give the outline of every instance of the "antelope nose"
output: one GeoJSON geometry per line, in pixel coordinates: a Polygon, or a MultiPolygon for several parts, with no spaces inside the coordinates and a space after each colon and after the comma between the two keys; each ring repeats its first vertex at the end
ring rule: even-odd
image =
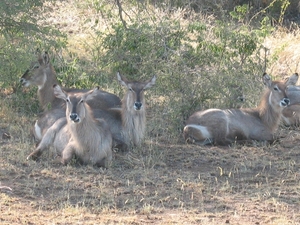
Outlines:
{"type": "Polygon", "coordinates": [[[290,104],[290,100],[288,98],[284,98],[283,101],[287,104],[285,105],[289,105],[290,104]]]}
{"type": "Polygon", "coordinates": [[[285,107],[289,105],[290,104],[290,100],[287,98],[285,98],[281,100],[280,105],[283,107],[285,107]]]}
{"type": "Polygon", "coordinates": [[[27,69],[22,76],[20,80],[21,84],[22,83],[26,81],[27,80],[23,78],[27,73],[28,75],[29,69],[27,69]]]}
{"type": "Polygon", "coordinates": [[[135,102],[134,106],[135,110],[140,110],[142,106],[142,103],[140,102],[135,102]]]}
{"type": "Polygon", "coordinates": [[[71,113],[70,116],[70,120],[72,120],[74,122],[79,122],[79,119],[77,114],[75,113],[71,113]]]}

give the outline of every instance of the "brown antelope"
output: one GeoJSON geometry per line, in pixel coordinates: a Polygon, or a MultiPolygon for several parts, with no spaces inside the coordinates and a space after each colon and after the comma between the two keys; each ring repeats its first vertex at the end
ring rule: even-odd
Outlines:
{"type": "Polygon", "coordinates": [[[130,81],[128,80],[118,72],[117,74],[117,78],[120,84],[126,88],[128,88],[122,100],[122,109],[121,113],[122,125],[122,134],[124,142],[129,146],[135,146],[139,145],[144,137],[146,125],[146,114],[144,92],[145,90],[150,88],[154,85],[156,80],[156,76],[153,76],[149,81],[143,82],[130,81]]]}
{"type": "MultiPolygon", "coordinates": [[[[32,63],[30,67],[23,75],[20,79],[21,84],[26,87],[33,86],[38,86],[38,96],[41,108],[45,111],[49,108],[60,108],[64,104],[63,100],[55,97],[53,91],[53,85],[59,83],[57,79],[55,70],[50,61],[49,55],[46,51],[44,54],[39,54],[37,61],[32,63]]],[[[120,98],[113,94],[103,91],[99,91],[97,95],[94,99],[90,99],[88,103],[92,108],[100,108],[105,109],[115,107],[120,107],[121,103],[120,98]]],[[[70,92],[86,92],[89,90],[83,89],[65,89],[65,91],[70,92]]]]}
{"type": "MultiPolygon", "coordinates": [[[[111,109],[107,110],[93,109],[92,111],[95,118],[103,119],[108,123],[113,136],[114,146],[122,150],[126,150],[129,146],[139,145],[143,139],[146,125],[146,115],[145,107],[144,90],[151,87],[155,84],[156,78],[155,76],[147,82],[130,82],[118,72],[117,77],[121,85],[127,87],[127,91],[124,96],[122,102],[122,110],[118,109],[111,109]]],[[[27,158],[36,158],[40,156],[44,150],[48,148],[52,145],[59,156],[62,153],[70,138],[70,134],[66,128],[67,120],[65,116],[53,122],[49,129],[45,129],[38,146],[34,152],[30,154],[27,158]]],[[[55,109],[50,111],[46,114],[57,113],[61,113],[55,109]]],[[[44,123],[47,123],[47,117],[44,117],[44,123]]]]}
{"type": "Polygon", "coordinates": [[[267,90],[262,97],[259,105],[257,108],[241,109],[227,109],[223,110],[219,109],[210,109],[196,112],[189,117],[183,131],[183,135],[186,141],[201,145],[211,144],[224,145],[228,145],[236,141],[245,141],[252,140],[273,142],[274,138],[274,134],[278,127],[283,109],[290,104],[286,94],[286,89],[287,85],[281,81],[272,81],[269,75],[264,72],[263,79],[263,83],[267,86],[267,90]]]}
{"type": "MultiPolygon", "coordinates": [[[[38,53],[38,60],[32,63],[30,67],[24,74],[21,78],[20,81],[24,87],[33,86],[38,86],[38,94],[40,105],[44,112],[35,123],[33,133],[36,141],[40,141],[47,130],[58,119],[65,116],[64,108],[60,107],[65,104],[63,100],[55,97],[53,90],[53,85],[58,83],[58,82],[54,68],[51,63],[49,56],[47,52],[43,54],[38,53]],[[48,105],[56,112],[47,113],[48,105]]],[[[106,109],[113,107],[113,108],[121,106],[121,102],[120,98],[113,94],[103,91],[98,91],[96,96],[92,99],[88,100],[88,104],[93,108],[106,109]]],[[[85,89],[65,89],[65,91],[72,93],[83,93],[89,91],[85,89]]]]}
{"type": "MultiPolygon", "coordinates": [[[[92,110],[86,102],[87,101],[97,95],[98,88],[83,94],[73,93],[69,94],[61,89],[60,85],[54,85],[54,93],[57,98],[63,99],[66,103],[66,118],[61,118],[54,123],[55,128],[51,127],[47,132],[53,128],[53,129],[57,130],[51,134],[56,135],[54,145],[62,152],[58,152],[62,157],[61,163],[66,164],[75,156],[84,164],[89,164],[106,167],[110,165],[112,158],[112,137],[110,129],[105,120],[101,119],[95,119],[92,110]],[[64,120],[68,120],[66,125],[64,120]]],[[[45,141],[40,143],[36,150],[26,158],[37,157],[42,153],[45,144],[44,142],[51,141],[51,137],[45,141]]],[[[54,135],[52,139],[54,139],[54,135]]]]}
{"type": "Polygon", "coordinates": [[[297,82],[299,77],[297,73],[296,73],[291,76],[285,79],[286,84],[290,86],[287,87],[287,95],[290,100],[290,105],[283,110],[282,115],[282,121],[284,125],[289,126],[299,126],[300,124],[300,88],[299,86],[295,86],[297,82]]]}

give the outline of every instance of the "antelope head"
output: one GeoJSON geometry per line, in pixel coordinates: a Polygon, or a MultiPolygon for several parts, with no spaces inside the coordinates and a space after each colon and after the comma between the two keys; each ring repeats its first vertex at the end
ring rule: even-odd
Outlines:
{"type": "Polygon", "coordinates": [[[120,84],[128,89],[123,100],[128,108],[128,110],[130,110],[132,106],[134,110],[137,111],[142,110],[144,106],[145,102],[144,97],[144,92],[145,90],[150,88],[154,85],[156,80],[156,76],[154,75],[149,81],[145,82],[128,81],[127,79],[118,72],[117,74],[117,78],[120,84]]]}
{"type": "Polygon", "coordinates": [[[266,87],[268,87],[270,93],[269,96],[269,100],[268,98],[269,104],[273,107],[279,107],[283,108],[289,105],[290,104],[290,100],[287,98],[286,91],[286,87],[287,87],[286,83],[279,81],[272,81],[271,77],[268,74],[264,73],[263,76],[263,82],[266,87]]]}
{"type": "Polygon", "coordinates": [[[47,76],[45,72],[45,69],[49,67],[50,63],[49,55],[46,51],[44,54],[39,54],[38,59],[37,61],[32,62],[29,68],[30,69],[27,69],[20,79],[21,84],[26,87],[30,86],[31,85],[35,85],[39,87],[39,88],[43,87],[45,83],[47,80],[47,76]]]}
{"type": "Polygon", "coordinates": [[[98,87],[83,94],[68,94],[67,92],[63,91],[61,87],[60,86],[55,84],[53,87],[54,89],[54,95],[58,98],[65,100],[66,104],[66,117],[71,121],[74,123],[80,123],[86,116],[89,110],[90,110],[88,105],[85,102],[95,97],[96,93],[99,89],[99,87],[98,87]]]}
{"type": "Polygon", "coordinates": [[[286,87],[287,87],[286,83],[279,81],[272,81],[271,77],[268,74],[264,73],[263,76],[263,82],[268,88],[270,93],[269,96],[268,100],[270,105],[273,106],[285,107],[289,105],[290,104],[290,100],[287,98],[286,91],[286,87]]]}

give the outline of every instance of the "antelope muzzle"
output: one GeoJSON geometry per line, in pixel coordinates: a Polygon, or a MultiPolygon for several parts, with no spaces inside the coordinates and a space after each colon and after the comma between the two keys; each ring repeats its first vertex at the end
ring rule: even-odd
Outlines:
{"type": "Polygon", "coordinates": [[[290,104],[290,100],[287,98],[283,98],[280,103],[281,106],[284,107],[288,106],[290,104]]]}
{"type": "Polygon", "coordinates": [[[28,69],[27,69],[20,79],[20,83],[24,86],[28,85],[26,84],[28,83],[26,78],[24,78],[28,75],[29,71],[28,69]]]}
{"type": "Polygon", "coordinates": [[[139,110],[141,110],[143,106],[141,102],[135,102],[134,105],[134,109],[138,111],[139,110]]]}
{"type": "Polygon", "coordinates": [[[81,122],[80,121],[80,119],[77,113],[71,113],[69,118],[70,118],[71,121],[75,123],[81,122]]]}

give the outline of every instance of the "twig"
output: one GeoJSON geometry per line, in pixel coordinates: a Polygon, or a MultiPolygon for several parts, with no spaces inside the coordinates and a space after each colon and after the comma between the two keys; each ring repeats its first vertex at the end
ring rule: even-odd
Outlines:
{"type": "Polygon", "coordinates": [[[12,191],[12,188],[11,188],[7,186],[0,186],[0,189],[6,189],[10,191],[12,191]]]}
{"type": "Polygon", "coordinates": [[[127,29],[127,25],[125,20],[123,18],[122,14],[123,10],[121,4],[119,0],[116,0],[117,5],[119,10],[119,16],[122,23],[125,29],[127,29]]]}

